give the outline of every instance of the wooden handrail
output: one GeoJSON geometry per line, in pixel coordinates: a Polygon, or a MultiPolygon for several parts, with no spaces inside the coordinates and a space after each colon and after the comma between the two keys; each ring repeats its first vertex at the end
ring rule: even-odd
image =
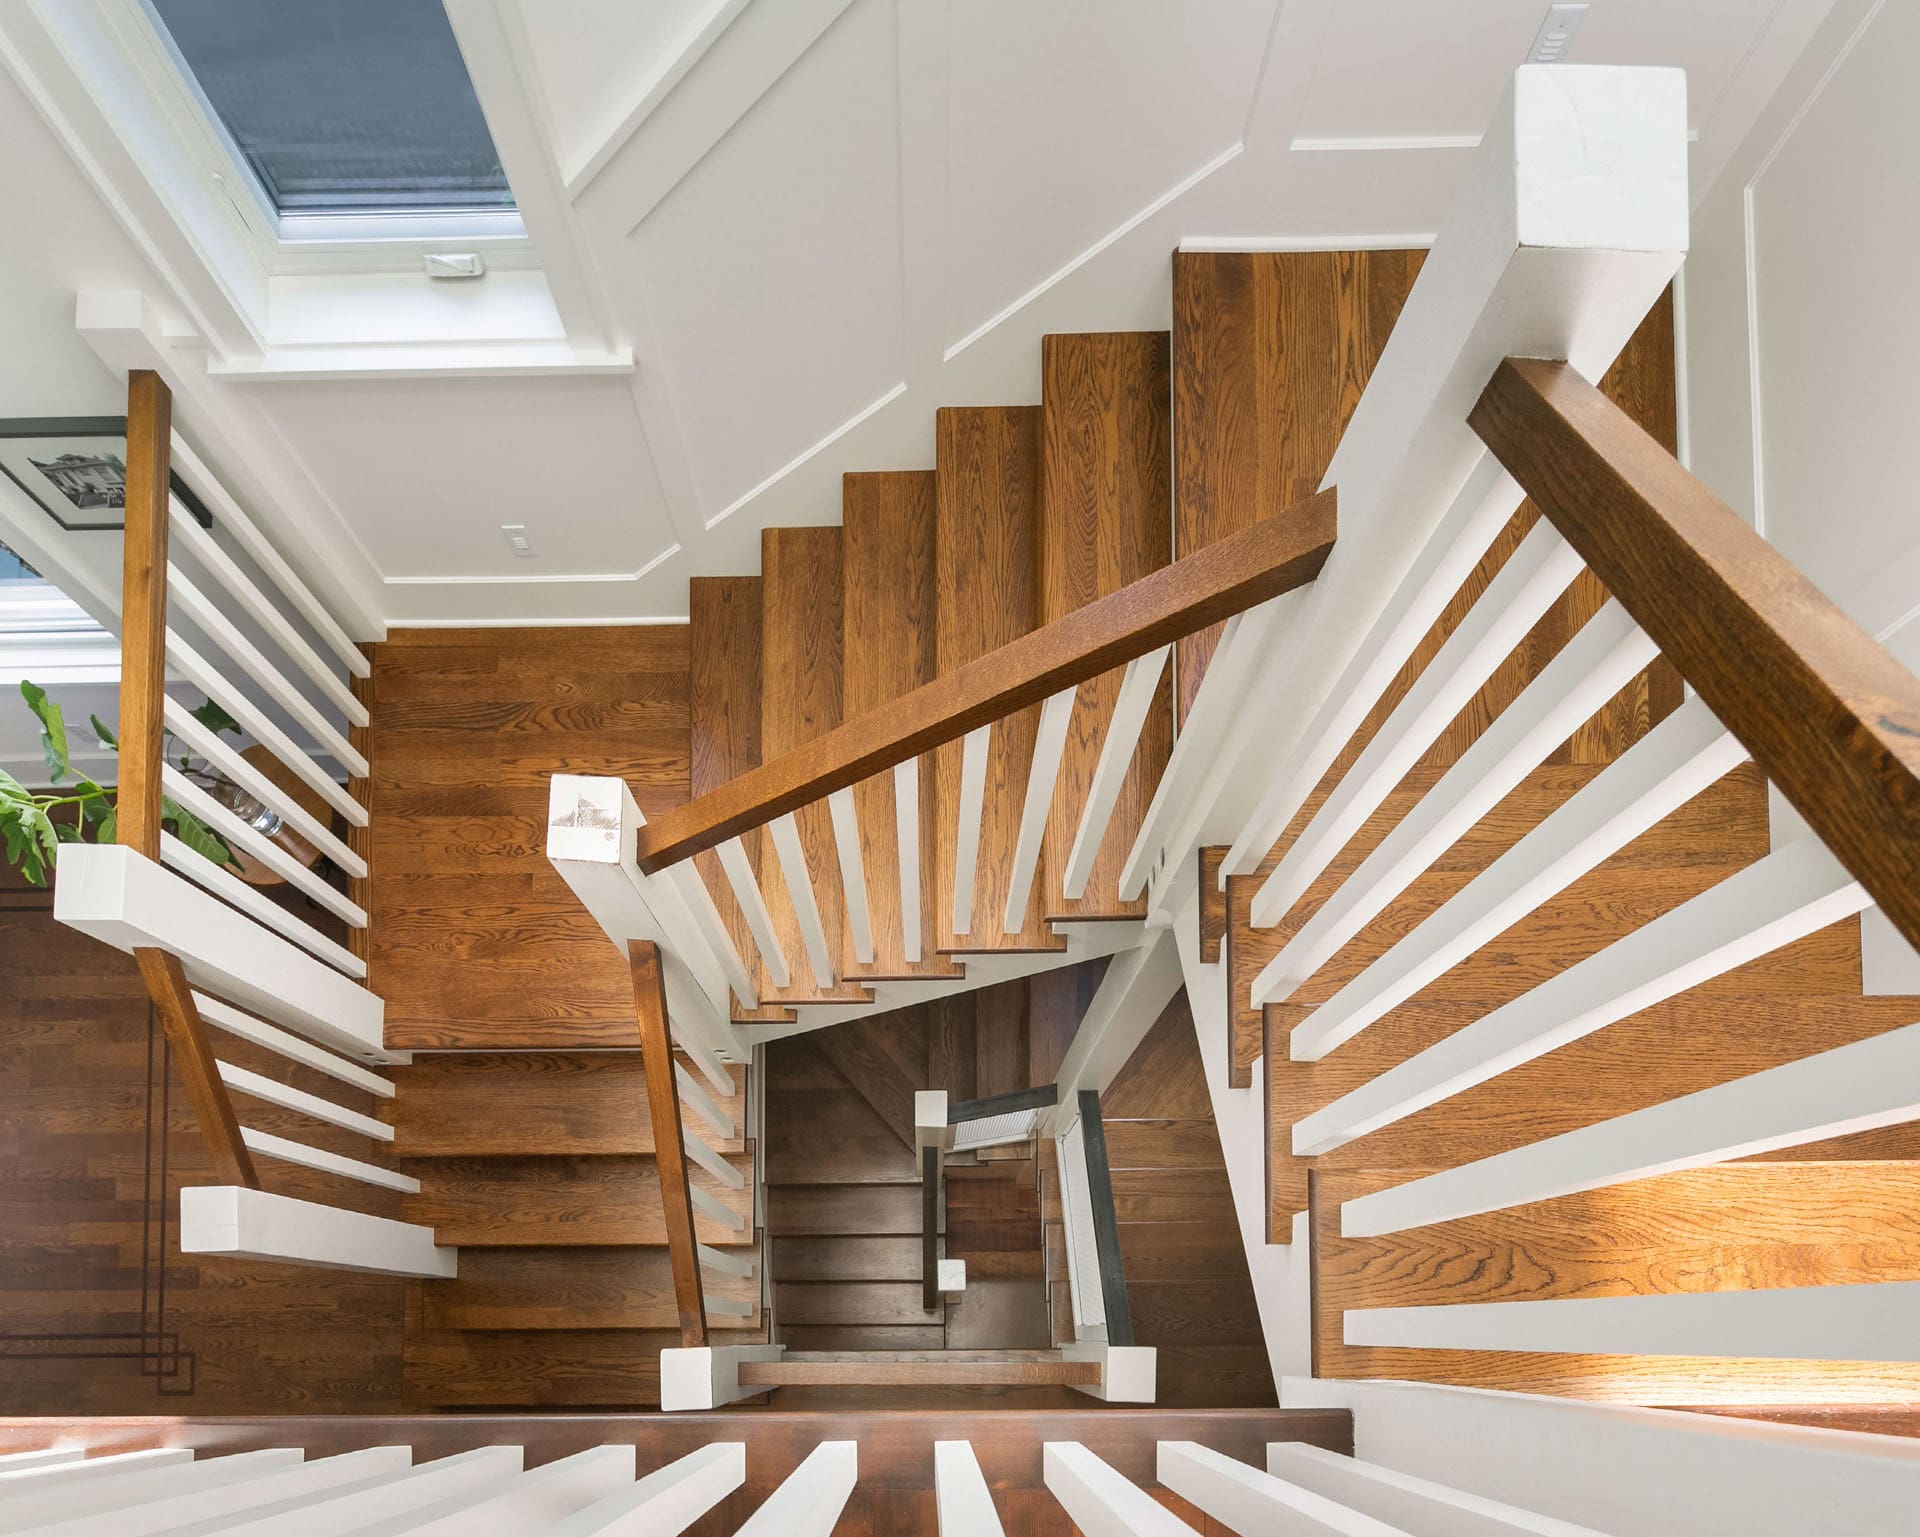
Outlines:
{"type": "Polygon", "coordinates": [[[658,947],[652,942],[634,940],[628,946],[658,1180],[668,1240],[669,1258],[683,1347],[706,1346],[707,1330],[700,1261],[694,1224],[680,1100],[669,1035],[663,977],[658,947]]]}
{"type": "MultiPolygon", "coordinates": [[[[153,371],[137,370],[129,373],[123,563],[115,841],[156,862],[161,854],[169,514],[171,467],[171,394],[166,384],[153,371]]],[[[160,948],[136,947],[133,953],[221,1183],[259,1189],[260,1180],[242,1134],[207,1031],[178,957],[160,948]]]]}
{"type": "Polygon", "coordinates": [[[1335,494],[1330,488],[1277,515],[1186,557],[899,698],[884,709],[861,716],[669,813],[640,830],[637,854],[641,869],[652,874],[1010,714],[1312,580],[1324,563],[1335,536],[1335,494]]]}
{"type": "Polygon", "coordinates": [[[1622,411],[1566,363],[1509,359],[1499,367],[1469,418],[1476,433],[1682,674],[1910,943],[1920,945],[1920,682],[1622,411]]]}

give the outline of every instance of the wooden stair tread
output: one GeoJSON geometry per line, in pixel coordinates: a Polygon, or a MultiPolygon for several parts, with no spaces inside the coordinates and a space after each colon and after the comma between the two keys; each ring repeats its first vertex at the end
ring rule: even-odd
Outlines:
{"type": "MultiPolygon", "coordinates": [[[[919,1173],[911,1149],[911,1109],[904,1135],[886,1120],[868,1095],[859,1092],[835,1063],[825,1037],[864,1030],[865,1021],[774,1044],[769,1051],[767,1176],[770,1184],[783,1187],[802,1186],[918,1185],[919,1173]]],[[[847,1043],[845,1052],[857,1053],[857,1044],[847,1043]]]]}
{"type": "Polygon", "coordinates": [[[921,1281],[917,1278],[909,1282],[862,1282],[838,1280],[825,1282],[777,1281],[774,1294],[774,1312],[782,1327],[789,1325],[939,1325],[944,1319],[943,1305],[924,1309],[921,1281]]]}
{"type": "MultiPolygon", "coordinates": [[[[429,1330],[679,1329],[669,1254],[663,1246],[611,1248],[465,1248],[461,1254],[459,1275],[452,1280],[423,1282],[421,1289],[421,1323],[429,1330]]],[[[752,1304],[752,1315],[709,1312],[709,1328],[731,1332],[759,1327],[760,1289],[757,1277],[720,1276],[709,1270],[703,1276],[703,1295],[752,1304]]]]}
{"type": "MultiPolygon", "coordinates": [[[[761,685],[763,581],[759,576],[692,577],[689,590],[689,795],[696,798],[761,765],[761,685]]],[[[767,989],[765,965],[715,851],[695,855],[695,866],[714,902],[757,989],[767,989]]],[[[734,1018],[788,1023],[793,1011],[770,1005],[749,1012],[734,998],[734,1018]]],[[[759,870],[764,833],[756,827],[740,836],[750,864],[759,870]]]]}
{"type": "MultiPolygon", "coordinates": [[[[418,1057],[412,1065],[392,1070],[397,1094],[380,1111],[396,1131],[390,1152],[400,1157],[579,1154],[652,1154],[654,1146],[642,1061],[638,1049],[627,1052],[565,1053],[541,1052],[435,1054],[418,1057]]],[[[734,1068],[734,1095],[716,1101],[739,1128],[745,1124],[744,1068],[734,1068]]],[[[739,1138],[723,1141],[704,1126],[701,1133],[718,1151],[737,1152],[744,1146],[739,1138]]]]}
{"type": "MultiPolygon", "coordinates": [[[[1174,253],[1172,267],[1172,408],[1175,550],[1188,554],[1296,504],[1315,491],[1426,255],[1418,249],[1303,253],[1174,253]]],[[[1219,637],[1218,625],[1178,643],[1179,707],[1183,720],[1219,637]]]]}
{"type": "MultiPolygon", "coordinates": [[[[936,666],[939,677],[1031,631],[1039,622],[1036,543],[1040,518],[1041,407],[942,408],[936,416],[937,578],[936,666]]],[[[1002,932],[1010,875],[1040,712],[1037,704],[993,724],[969,933],[954,933],[953,897],[962,743],[954,741],[935,750],[936,856],[931,893],[941,934],[940,948],[950,953],[1059,950],[1065,944],[1044,921],[1042,884],[1036,879],[1016,933],[1002,932]]]]}
{"type": "Polygon", "coordinates": [[[659,1407],[659,1352],[681,1345],[679,1330],[426,1331],[409,1328],[404,1343],[404,1397],[407,1408],[515,1409],[520,1408],[642,1409],[659,1407]]]}
{"type": "Polygon", "coordinates": [[[770,1275],[777,1281],[887,1281],[919,1283],[922,1275],[922,1249],[918,1235],[822,1235],[777,1237],[772,1244],[770,1275]]]}
{"type": "MultiPolygon", "coordinates": [[[[1172,557],[1169,338],[1165,331],[1046,336],[1042,344],[1042,504],[1039,539],[1041,624],[1051,623],[1167,564],[1172,557]]],[[[1170,667],[1146,720],[1083,895],[1069,900],[1062,884],[1122,680],[1118,669],[1080,685],[1049,813],[1040,867],[1048,919],[1112,919],[1144,916],[1145,898],[1123,903],[1117,896],[1120,875],[1172,749],[1170,667]]]]}
{"type": "MultiPolygon", "coordinates": [[[[762,575],[761,752],[768,763],[836,728],[842,719],[842,532],[838,526],[764,529],[761,547],[762,575]]],[[[791,972],[788,988],[767,988],[762,1003],[787,1005],[797,1001],[865,1002],[872,994],[857,983],[842,980],[822,989],[808,960],[791,894],[768,833],[763,835],[759,863],[760,883],[775,934],[791,972]]],[[[829,963],[837,972],[842,956],[845,899],[827,804],[819,801],[795,813],[829,963]]]]}
{"type": "MultiPolygon", "coordinates": [[[[415,1166],[423,1189],[402,1201],[406,1220],[433,1227],[440,1243],[461,1246],[600,1246],[665,1245],[667,1238],[657,1172],[651,1157],[434,1159],[415,1166]]],[[[696,1211],[695,1223],[698,1240],[713,1246],[738,1246],[754,1241],[750,1226],[736,1231],[696,1211]]],[[[749,1190],[722,1188],[697,1171],[694,1178],[731,1211],[750,1218],[749,1190]]],[[[726,1160],[750,1179],[753,1155],[749,1151],[728,1155],[726,1160]]]]}
{"type": "Polygon", "coordinates": [[[921,1233],[921,1194],[918,1184],[853,1186],[837,1185],[770,1187],[768,1194],[768,1224],[771,1234],[788,1236],[917,1235],[921,1233]]]}
{"type": "MultiPolygon", "coordinates": [[[[848,474],[843,480],[843,716],[850,720],[879,710],[936,677],[936,476],[931,470],[848,474]]],[[[849,930],[841,949],[845,974],[863,980],[964,976],[964,966],[941,954],[932,891],[935,833],[934,756],[926,753],[920,761],[919,838],[916,847],[921,894],[920,960],[909,963],[905,958],[894,776],[889,772],[873,776],[853,788],[873,939],[872,964],[858,962],[849,930]]]]}
{"type": "Polygon", "coordinates": [[[1913,1162],[1731,1162],[1374,1238],[1346,1238],[1339,1230],[1340,1203],[1427,1173],[1422,1168],[1317,1170],[1313,1206],[1317,1268],[1316,1373],[1348,1377],[1403,1377],[1526,1390],[1591,1394],[1604,1376],[1637,1395],[1667,1393],[1692,1373],[1691,1393],[1751,1395],[1775,1386],[1789,1402],[1822,1385],[1851,1398],[1878,1387],[1895,1397],[1912,1397],[1920,1372],[1907,1365],[1744,1361],[1707,1363],[1688,1358],[1550,1356],[1523,1352],[1431,1351],[1345,1345],[1341,1322],[1347,1308],[1556,1299],[1920,1280],[1920,1232],[1911,1219],[1920,1197],[1920,1165],[1913,1162]]]}

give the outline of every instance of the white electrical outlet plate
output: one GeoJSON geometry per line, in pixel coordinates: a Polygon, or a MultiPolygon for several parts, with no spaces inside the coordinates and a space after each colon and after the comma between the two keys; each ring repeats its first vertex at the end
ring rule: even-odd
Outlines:
{"type": "Polygon", "coordinates": [[[1586,3],[1552,4],[1534,40],[1528,58],[1530,63],[1549,64],[1563,62],[1573,38],[1589,9],[1586,3]]]}
{"type": "Polygon", "coordinates": [[[509,525],[500,525],[501,531],[513,553],[521,558],[532,558],[535,554],[524,525],[509,525]]]}

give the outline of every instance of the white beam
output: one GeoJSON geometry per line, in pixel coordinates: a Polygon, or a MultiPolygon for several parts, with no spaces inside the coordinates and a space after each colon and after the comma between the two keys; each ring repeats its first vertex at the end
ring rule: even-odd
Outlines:
{"type": "Polygon", "coordinates": [[[675,1537],[745,1483],[745,1443],[735,1441],[710,1443],[651,1472],[627,1488],[621,1489],[543,1530],[546,1537],[675,1537]]]}
{"type": "MultiPolygon", "coordinates": [[[[348,1485],[392,1477],[411,1465],[411,1448],[396,1445],[375,1447],[304,1462],[260,1466],[249,1476],[208,1486],[203,1483],[162,1496],[150,1495],[87,1514],[34,1526],[35,1537],[141,1537],[186,1526],[198,1527],[286,1502],[307,1502],[348,1485]]],[[[199,1469],[218,1469],[222,1458],[195,1464],[199,1469]]]]}
{"type": "Polygon", "coordinates": [[[357,1180],[403,1193],[414,1194],[421,1188],[418,1179],[380,1166],[248,1127],[241,1127],[241,1136],[245,1145],[255,1153],[300,1166],[357,1180]]]}
{"type": "Polygon", "coordinates": [[[1283,1000],[1315,973],[1547,758],[1578,727],[1658,655],[1658,648],[1615,601],[1594,616],[1326,900],[1256,977],[1252,997],[1261,1004],[1283,1000]]]}
{"type": "Polygon", "coordinates": [[[83,1449],[75,1448],[71,1457],[54,1457],[51,1462],[17,1463],[10,1458],[0,1469],[0,1494],[10,1499],[21,1494],[99,1480],[192,1461],[195,1453],[191,1447],[165,1447],[85,1457],[83,1449]]]}
{"type": "MultiPolygon", "coordinates": [[[[1283,1533],[1290,1537],[1407,1537],[1410,1529],[1395,1527],[1191,1441],[1159,1441],[1157,1448],[1157,1480],[1216,1521],[1239,1533],[1283,1533]]],[[[1424,1526],[1417,1529],[1422,1537],[1444,1537],[1441,1533],[1424,1526]]]]}
{"type": "MultiPolygon", "coordinates": [[[[523,1450],[517,1445],[492,1445],[428,1462],[364,1486],[267,1512],[218,1527],[218,1537],[338,1537],[349,1532],[361,1537],[378,1524],[399,1523],[410,1512],[426,1509],[454,1496],[467,1498],[517,1477],[523,1469],[523,1450]]],[[[198,1530],[190,1529],[178,1537],[202,1537],[198,1530]]]]}
{"type": "Polygon", "coordinates": [[[736,837],[723,842],[716,851],[767,973],[768,979],[777,990],[790,986],[790,974],[785,955],[773,933],[771,919],[756,873],[740,839],[736,837]]]}
{"type": "Polygon", "coordinates": [[[857,1443],[850,1441],[829,1441],[820,1443],[737,1531],[736,1537],[830,1537],[857,1479],[857,1443]]]}
{"type": "Polygon", "coordinates": [[[447,1279],[457,1274],[457,1250],[435,1245],[433,1229],[238,1186],[190,1186],[180,1192],[180,1244],[182,1252],[267,1260],[290,1264],[382,1274],[447,1279]]]}
{"type": "Polygon", "coordinates": [[[953,881],[953,934],[963,937],[971,933],[975,882],[984,812],[984,792],[991,745],[992,723],[971,730],[963,739],[961,771],[956,815],[956,848],[953,881]]]}
{"type": "Polygon", "coordinates": [[[1920,1024],[1913,1024],[1346,1202],[1341,1209],[1343,1235],[1374,1236],[1738,1159],[1920,1120],[1920,1024]]]}
{"type": "Polygon", "coordinates": [[[392,1099],[396,1091],[391,1080],[256,1018],[202,992],[194,992],[193,1000],[204,1022],[230,1034],[383,1099],[392,1099]]]}
{"type": "Polygon", "coordinates": [[[1748,753],[1697,698],[1688,701],[1525,835],[1437,911],[1310,1014],[1292,1031],[1290,1057],[1316,1061],[1366,1028],[1745,761],[1748,753]]]}
{"type": "Polygon", "coordinates": [[[216,1060],[216,1066],[223,1082],[233,1091],[382,1142],[391,1142],[396,1134],[392,1126],[371,1116],[339,1106],[324,1098],[292,1087],[222,1060],[216,1060]]]}
{"type": "Polygon", "coordinates": [[[768,1362],[779,1361],[783,1347],[778,1344],[664,1348],[660,1353],[661,1409],[666,1412],[714,1409],[768,1391],[754,1386],[742,1387],[738,1380],[738,1367],[743,1361],[768,1362]]]}
{"type": "Polygon", "coordinates": [[[632,1488],[637,1456],[632,1445],[606,1445],[589,1448],[503,1480],[481,1481],[435,1502],[360,1530],[355,1537],[522,1537],[531,1532],[550,1533],[556,1524],[590,1505],[632,1488]]]}
{"type": "Polygon", "coordinates": [[[1346,1310],[1343,1335],[1347,1345],[1437,1349],[1784,1360],[1920,1362],[1920,1280],[1846,1285],[1346,1310]]]}
{"type": "Polygon", "coordinates": [[[921,832],[919,758],[910,758],[894,766],[894,800],[896,819],[896,841],[904,948],[903,957],[910,965],[922,961],[921,832]]]}
{"type": "Polygon", "coordinates": [[[1050,1121],[1057,1126],[1077,1112],[1077,1095],[1084,1090],[1102,1092],[1110,1085],[1183,985],[1180,961],[1173,931],[1157,930],[1141,945],[1112,959],[1086,1011],[1055,1079],[1060,1091],[1050,1121]]]}
{"type": "Polygon", "coordinates": [[[728,984],[746,1009],[759,1007],[758,991],[730,932],[721,916],[699,868],[689,859],[662,872],[662,877],[678,894],[709,948],[717,959],[728,984]]]}
{"type": "Polygon", "coordinates": [[[55,919],[129,954],[136,946],[164,949],[180,958],[190,982],[330,1047],[367,1060],[383,1060],[383,1001],[376,995],[152,861],[119,845],[71,844],[63,847],[55,890],[55,919]]]}
{"type": "Polygon", "coordinates": [[[939,1537],[1004,1537],[1004,1531],[970,1442],[963,1440],[943,1440],[934,1442],[936,1508],[939,1537]]]}
{"type": "Polygon", "coordinates": [[[1195,1530],[1081,1444],[1074,1442],[1046,1442],[1043,1446],[1043,1480],[1078,1529],[1088,1537],[1192,1537],[1199,1537],[1195,1530]]]}
{"type": "Polygon", "coordinates": [[[1395,1527],[1427,1537],[1605,1537],[1589,1528],[1540,1514],[1302,1442],[1278,1442],[1267,1446],[1267,1471],[1292,1484],[1395,1527]]]}
{"type": "Polygon", "coordinates": [[[822,992],[830,991],[836,983],[836,971],[826,943],[823,922],[796,818],[790,813],[774,819],[767,827],[790,898],[790,903],[816,985],[822,992]]]}
{"type": "MultiPolygon", "coordinates": [[[[1565,593],[1584,567],[1577,553],[1544,518],[1537,523],[1356,759],[1256,893],[1250,911],[1254,927],[1269,927],[1280,921],[1545,613],[1565,593]]],[[[1238,843],[1231,858],[1244,874],[1264,857],[1268,849],[1238,843]]]]}
{"type": "Polygon", "coordinates": [[[49,1476],[8,1490],[6,1502],[0,1506],[0,1532],[16,1532],[69,1521],[95,1512],[137,1509],[144,1503],[169,1500],[182,1493],[198,1493],[212,1498],[225,1487],[255,1478],[266,1472],[299,1464],[304,1459],[301,1450],[276,1448],[158,1466],[160,1458],[136,1469],[130,1462],[105,1475],[83,1462],[72,1477],[49,1476]]]}
{"type": "Polygon", "coordinates": [[[1781,849],[1680,905],[1294,1124],[1292,1146],[1298,1157],[1323,1153],[1466,1090],[1858,912],[1870,904],[1865,891],[1819,842],[1808,837],[1781,849]]]}

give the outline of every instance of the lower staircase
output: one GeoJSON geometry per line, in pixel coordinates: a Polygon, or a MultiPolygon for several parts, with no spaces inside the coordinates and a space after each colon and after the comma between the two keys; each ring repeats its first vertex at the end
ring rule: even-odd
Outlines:
{"type": "MultiPolygon", "coordinates": [[[[658,1404],[658,1351],[679,1343],[679,1323],[642,1057],[638,1051],[469,1053],[423,1056],[396,1072],[397,1094],[387,1107],[395,1133],[392,1151],[421,1182],[404,1215],[460,1249],[457,1278],[410,1282],[403,1390],[409,1407],[638,1407],[658,1404]]],[[[695,1236],[723,1256],[731,1272],[707,1283],[708,1325],[719,1342],[746,1343],[767,1338],[761,1299],[760,1238],[751,1204],[754,1145],[746,1136],[746,1068],[736,1068],[734,1097],[715,1101],[734,1134],[705,1134],[745,1183],[732,1189],[696,1167],[690,1178],[735,1219],[731,1225],[697,1208],[695,1236]]]]}

